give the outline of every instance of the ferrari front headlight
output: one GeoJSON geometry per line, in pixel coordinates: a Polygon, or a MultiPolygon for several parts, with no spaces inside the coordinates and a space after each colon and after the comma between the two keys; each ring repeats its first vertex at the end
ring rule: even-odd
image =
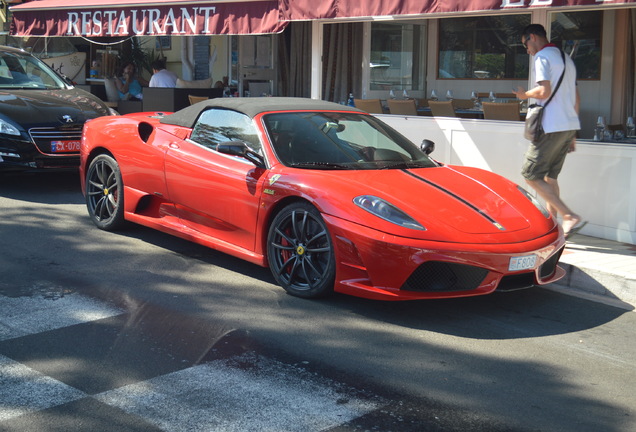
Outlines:
{"type": "Polygon", "coordinates": [[[356,197],[353,201],[356,205],[374,215],[384,220],[403,227],[418,230],[426,230],[426,228],[404,212],[383,199],[375,196],[366,195],[356,197]]]}

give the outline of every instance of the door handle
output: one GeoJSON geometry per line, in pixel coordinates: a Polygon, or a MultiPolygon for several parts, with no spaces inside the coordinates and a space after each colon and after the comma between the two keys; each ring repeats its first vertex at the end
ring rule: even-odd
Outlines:
{"type": "Polygon", "coordinates": [[[178,149],[181,147],[176,143],[170,143],[169,146],[172,149],[178,149]]]}

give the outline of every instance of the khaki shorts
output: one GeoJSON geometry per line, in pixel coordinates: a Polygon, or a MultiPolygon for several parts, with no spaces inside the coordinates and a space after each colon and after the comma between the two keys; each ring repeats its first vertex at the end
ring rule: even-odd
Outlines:
{"type": "Polygon", "coordinates": [[[544,179],[546,177],[557,179],[563,165],[571,143],[576,134],[576,131],[563,131],[545,134],[539,142],[535,143],[531,143],[524,157],[525,159],[522,168],[521,173],[524,178],[530,180],[544,179]]]}

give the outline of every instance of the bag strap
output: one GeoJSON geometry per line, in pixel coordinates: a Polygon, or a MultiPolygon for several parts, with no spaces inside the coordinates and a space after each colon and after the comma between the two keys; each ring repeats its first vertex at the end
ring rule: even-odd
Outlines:
{"type": "Polygon", "coordinates": [[[564,68],[555,88],[546,102],[543,106],[545,108],[552,99],[554,95],[558,90],[564,77],[566,65],[565,56],[564,52],[560,49],[559,49],[564,64],[564,68]]]}

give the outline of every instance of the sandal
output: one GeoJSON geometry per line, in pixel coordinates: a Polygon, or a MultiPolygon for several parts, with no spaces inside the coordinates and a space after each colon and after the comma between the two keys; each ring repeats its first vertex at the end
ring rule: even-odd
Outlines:
{"type": "Polygon", "coordinates": [[[579,232],[580,232],[580,230],[586,226],[588,222],[586,221],[580,223],[576,226],[572,228],[566,233],[564,233],[564,236],[566,240],[568,240],[573,236],[579,232]]]}

